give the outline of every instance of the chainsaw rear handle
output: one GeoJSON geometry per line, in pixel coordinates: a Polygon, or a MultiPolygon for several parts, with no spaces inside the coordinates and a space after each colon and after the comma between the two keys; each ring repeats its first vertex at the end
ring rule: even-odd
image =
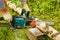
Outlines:
{"type": "Polygon", "coordinates": [[[30,11],[28,11],[26,15],[27,18],[29,18],[30,11]]]}
{"type": "Polygon", "coordinates": [[[27,14],[25,15],[28,19],[29,17],[30,11],[25,12],[27,11],[24,9],[22,9],[22,11],[21,15],[23,16],[23,14],[27,14]]]}

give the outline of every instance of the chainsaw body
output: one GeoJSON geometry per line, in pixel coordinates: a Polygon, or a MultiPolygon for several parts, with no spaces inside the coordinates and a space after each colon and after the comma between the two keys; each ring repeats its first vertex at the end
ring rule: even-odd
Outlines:
{"type": "MultiPolygon", "coordinates": [[[[35,22],[33,21],[34,19],[29,17],[29,11],[27,14],[26,10],[23,9],[21,15],[19,16],[12,16],[12,21],[10,22],[11,26],[16,27],[24,27],[25,25],[28,26],[35,26],[35,22]]],[[[4,20],[3,16],[2,18],[1,16],[0,20],[4,20]]]]}
{"type": "Polygon", "coordinates": [[[18,17],[13,17],[13,20],[11,21],[11,25],[15,27],[24,27],[24,26],[26,22],[26,18],[18,17]]]}

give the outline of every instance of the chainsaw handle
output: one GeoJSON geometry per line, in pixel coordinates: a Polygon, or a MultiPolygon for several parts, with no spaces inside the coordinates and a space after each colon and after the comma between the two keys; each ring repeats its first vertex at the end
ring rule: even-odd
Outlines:
{"type": "Polygon", "coordinates": [[[28,11],[26,15],[27,18],[29,18],[30,11],[28,11]]]}
{"type": "Polygon", "coordinates": [[[25,9],[22,9],[22,11],[21,15],[23,16],[24,13],[26,17],[29,18],[30,11],[26,11],[25,9]]]}

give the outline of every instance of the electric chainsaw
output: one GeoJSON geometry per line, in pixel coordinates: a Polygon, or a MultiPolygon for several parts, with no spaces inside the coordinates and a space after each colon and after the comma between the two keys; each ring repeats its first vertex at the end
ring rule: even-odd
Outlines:
{"type": "MultiPolygon", "coordinates": [[[[12,21],[11,20],[10,25],[12,25],[14,27],[20,27],[29,26],[33,26],[34,27],[35,26],[35,22],[32,20],[35,20],[31,17],[29,17],[29,12],[25,12],[27,11],[24,9],[22,9],[22,12],[20,16],[13,16],[12,21]]],[[[4,20],[2,16],[0,19],[0,20],[4,20]]]]}

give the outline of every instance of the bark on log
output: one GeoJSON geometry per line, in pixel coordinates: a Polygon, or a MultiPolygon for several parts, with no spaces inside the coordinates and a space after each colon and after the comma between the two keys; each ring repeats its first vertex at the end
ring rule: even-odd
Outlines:
{"type": "Polygon", "coordinates": [[[20,14],[22,13],[22,8],[16,6],[15,3],[12,3],[8,1],[7,4],[9,7],[15,11],[20,14]]]}
{"type": "Polygon", "coordinates": [[[44,34],[36,28],[30,28],[27,32],[26,34],[29,39],[32,40],[42,40],[42,37],[44,34]]]}
{"type": "Polygon", "coordinates": [[[44,22],[39,21],[41,22],[37,25],[36,26],[37,28],[43,32],[48,36],[54,40],[60,40],[60,33],[50,26],[48,25],[44,22]]]}

